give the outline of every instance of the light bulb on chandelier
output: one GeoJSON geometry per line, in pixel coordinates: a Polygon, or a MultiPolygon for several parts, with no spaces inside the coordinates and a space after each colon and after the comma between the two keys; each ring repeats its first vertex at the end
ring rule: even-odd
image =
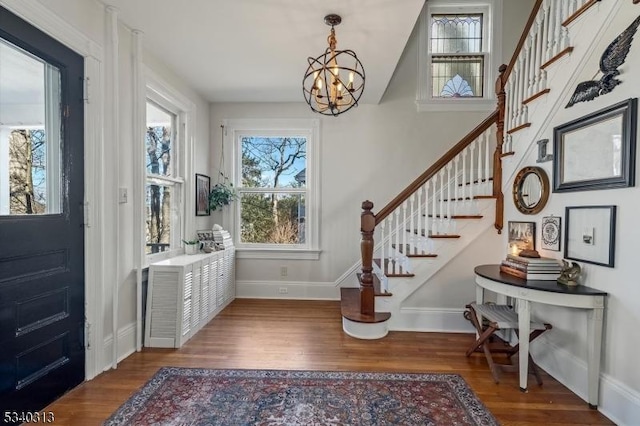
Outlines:
{"type": "Polygon", "coordinates": [[[331,26],[330,34],[327,39],[329,46],[324,53],[315,58],[308,57],[308,67],[303,78],[303,91],[306,101],[313,111],[326,115],[336,116],[358,105],[359,100],[363,93],[365,81],[364,67],[353,50],[336,50],[337,42],[334,27],[341,23],[341,16],[333,14],[324,17],[325,23],[331,26]]]}

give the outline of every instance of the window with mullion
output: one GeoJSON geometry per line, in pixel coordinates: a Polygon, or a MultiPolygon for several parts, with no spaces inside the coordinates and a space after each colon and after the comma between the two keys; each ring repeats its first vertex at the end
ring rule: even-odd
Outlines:
{"type": "Polygon", "coordinates": [[[420,21],[420,44],[418,61],[419,67],[416,101],[419,111],[489,111],[495,108],[495,92],[486,88],[491,88],[500,64],[502,20],[502,0],[429,0],[425,4],[420,21]]]}
{"type": "Polygon", "coordinates": [[[484,66],[483,45],[483,13],[466,13],[464,14],[432,14],[430,19],[431,23],[430,48],[431,55],[432,97],[483,97],[484,66]]]}
{"type": "Polygon", "coordinates": [[[241,178],[238,187],[240,211],[240,222],[239,233],[241,245],[254,246],[300,247],[307,245],[306,201],[308,197],[308,188],[306,180],[307,160],[307,137],[302,135],[270,132],[239,136],[239,144],[242,157],[241,178]]]}
{"type": "Polygon", "coordinates": [[[146,111],[145,146],[145,169],[146,173],[145,192],[145,253],[149,255],[170,250],[178,246],[180,227],[180,215],[177,209],[179,205],[181,184],[177,162],[177,126],[178,116],[148,99],[146,111]]]}

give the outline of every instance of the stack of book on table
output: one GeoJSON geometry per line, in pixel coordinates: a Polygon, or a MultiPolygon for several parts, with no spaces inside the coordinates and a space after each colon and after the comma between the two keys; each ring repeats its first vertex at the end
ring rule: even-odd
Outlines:
{"type": "Polygon", "coordinates": [[[229,232],[225,230],[217,229],[213,229],[213,239],[215,243],[218,250],[224,250],[225,248],[233,246],[232,239],[229,232]]]}
{"type": "Polygon", "coordinates": [[[502,272],[521,278],[529,280],[556,280],[561,273],[562,267],[558,260],[551,258],[543,258],[545,257],[533,258],[523,257],[516,255],[508,254],[506,259],[502,261],[500,268],[502,272]]]}

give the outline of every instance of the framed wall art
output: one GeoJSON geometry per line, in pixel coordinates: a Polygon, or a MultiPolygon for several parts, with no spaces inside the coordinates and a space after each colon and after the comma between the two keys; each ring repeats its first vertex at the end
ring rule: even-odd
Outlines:
{"type": "Polygon", "coordinates": [[[535,250],[535,222],[530,222],[508,221],[508,254],[518,254],[523,250],[535,250]]]}
{"type": "Polygon", "coordinates": [[[617,188],[635,186],[635,164],[637,109],[637,98],[632,98],[616,104],[560,126],[554,128],[553,181],[553,192],[562,192],[617,188]]]}
{"type": "Polygon", "coordinates": [[[205,175],[200,174],[196,174],[195,196],[196,202],[196,216],[209,216],[210,214],[209,202],[210,184],[210,177],[205,175]]]}
{"type": "Polygon", "coordinates": [[[541,227],[541,248],[543,249],[555,251],[560,251],[561,231],[561,218],[556,216],[548,216],[542,218],[541,227]]]}
{"type": "Polygon", "coordinates": [[[608,206],[586,206],[566,207],[565,222],[565,240],[564,257],[570,259],[608,267],[614,267],[615,251],[616,206],[610,205],[608,206]]]}

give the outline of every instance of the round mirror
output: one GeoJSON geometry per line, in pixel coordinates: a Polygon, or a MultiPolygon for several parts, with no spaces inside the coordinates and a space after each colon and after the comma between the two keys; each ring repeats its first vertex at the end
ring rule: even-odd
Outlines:
{"type": "Polygon", "coordinates": [[[549,194],[549,181],[546,173],[541,167],[524,167],[517,175],[514,181],[513,190],[513,196],[514,202],[518,210],[525,214],[535,214],[541,211],[547,202],[549,194]]]}

